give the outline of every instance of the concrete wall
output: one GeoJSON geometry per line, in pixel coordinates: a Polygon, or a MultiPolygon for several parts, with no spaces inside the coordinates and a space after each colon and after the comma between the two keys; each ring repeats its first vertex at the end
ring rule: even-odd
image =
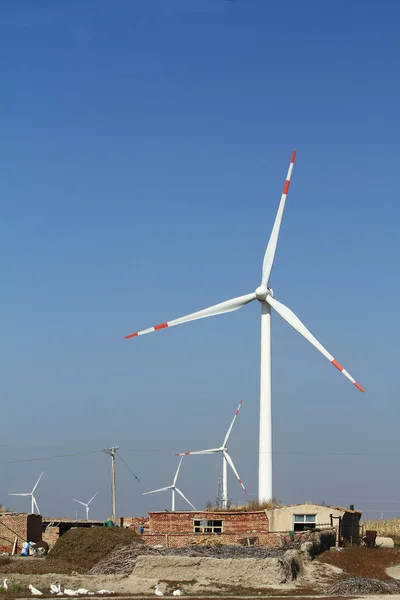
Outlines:
{"type": "MultiPolygon", "coordinates": [[[[304,504],[285,506],[284,507],[265,511],[268,519],[271,532],[282,532],[294,530],[294,515],[316,515],[316,526],[328,526],[331,522],[331,517],[342,517],[342,522],[341,537],[358,537],[361,512],[348,510],[344,508],[304,503],[304,504]]],[[[332,523],[335,528],[338,524],[338,520],[334,518],[332,523]]]]}

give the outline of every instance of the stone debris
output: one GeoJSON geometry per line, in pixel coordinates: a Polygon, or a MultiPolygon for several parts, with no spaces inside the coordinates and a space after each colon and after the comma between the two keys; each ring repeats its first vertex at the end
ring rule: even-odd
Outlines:
{"type": "Polygon", "coordinates": [[[336,595],[351,596],[380,594],[400,594],[400,581],[390,580],[381,581],[376,579],[353,577],[354,578],[343,579],[335,583],[326,590],[326,594],[335,596],[336,595]]]}

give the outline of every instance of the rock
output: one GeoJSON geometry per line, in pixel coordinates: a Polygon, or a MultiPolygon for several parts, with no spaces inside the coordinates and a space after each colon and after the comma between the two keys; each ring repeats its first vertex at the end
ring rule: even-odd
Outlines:
{"type": "Polygon", "coordinates": [[[392,538],[388,537],[377,536],[376,539],[376,544],[378,547],[389,548],[394,548],[394,541],[392,538]]]}
{"type": "Polygon", "coordinates": [[[314,545],[313,543],[308,541],[309,542],[303,542],[300,547],[300,551],[304,554],[304,558],[307,560],[311,560],[314,556],[314,545]]]}

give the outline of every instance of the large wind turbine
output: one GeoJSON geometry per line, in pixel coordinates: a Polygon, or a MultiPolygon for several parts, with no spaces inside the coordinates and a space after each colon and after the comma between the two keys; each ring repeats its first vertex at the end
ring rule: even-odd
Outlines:
{"type": "Polygon", "coordinates": [[[175,456],[195,455],[199,455],[221,453],[223,461],[222,491],[223,498],[222,499],[222,507],[227,509],[227,501],[228,497],[227,486],[227,465],[229,464],[245,493],[247,493],[246,489],[238,473],[228,452],[227,444],[235,421],[237,417],[242,404],[241,400],[232,421],[227,431],[221,447],[217,448],[198,451],[187,452],[178,454],[175,456]]]}
{"type": "Polygon", "coordinates": [[[175,491],[195,510],[197,509],[193,505],[176,486],[178,475],[182,464],[183,456],[181,456],[176,473],[175,474],[172,485],[161,488],[147,492],[143,493],[143,495],[151,494],[169,490],[172,490],[172,511],[175,511],[175,491]]]}
{"type": "Polygon", "coordinates": [[[31,514],[35,514],[35,507],[36,509],[38,514],[40,514],[39,508],[35,499],[34,494],[35,491],[44,472],[43,471],[40,475],[31,492],[27,493],[11,493],[7,495],[20,496],[26,496],[24,497],[30,496],[31,498],[31,514]]]}
{"type": "Polygon", "coordinates": [[[86,520],[90,519],[89,518],[89,506],[92,501],[97,495],[97,493],[86,503],[85,503],[74,498],[72,500],[84,506],[85,507],[86,515],[86,520]]]}
{"type": "Polygon", "coordinates": [[[299,333],[308,341],[361,391],[365,391],[333,356],[322,345],[290,309],[275,299],[273,291],[269,286],[270,277],[273,266],[280,228],[296,154],[294,150],[291,160],[274,224],[264,257],[261,282],[254,292],[226,301],[205,309],[171,321],[165,322],[150,328],[125,336],[131,338],[177,325],[203,318],[219,315],[237,310],[255,300],[259,301],[261,305],[261,362],[260,385],[259,462],[259,501],[268,500],[273,497],[272,486],[272,434],[271,411],[271,307],[299,333]]]}

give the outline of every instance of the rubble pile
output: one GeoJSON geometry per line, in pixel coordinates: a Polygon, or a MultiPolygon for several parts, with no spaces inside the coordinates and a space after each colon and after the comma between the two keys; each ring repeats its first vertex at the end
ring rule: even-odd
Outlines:
{"type": "Polygon", "coordinates": [[[360,595],[385,594],[396,594],[400,593],[400,581],[392,580],[387,580],[383,581],[375,579],[356,577],[343,579],[330,586],[325,592],[329,595],[357,596],[360,595]]]}

